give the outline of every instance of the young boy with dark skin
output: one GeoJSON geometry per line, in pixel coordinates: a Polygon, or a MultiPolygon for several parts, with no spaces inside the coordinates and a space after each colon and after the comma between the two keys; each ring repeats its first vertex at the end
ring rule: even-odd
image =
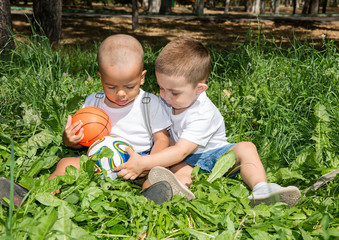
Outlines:
{"type": "Polygon", "coordinates": [[[141,156],[131,149],[126,149],[131,156],[129,161],[119,166],[115,171],[120,171],[117,175],[125,179],[135,179],[144,171],[151,170],[148,177],[150,184],[165,180],[170,182],[174,193],[183,195],[190,199],[195,197],[188,189],[192,182],[191,175],[194,166],[199,165],[202,170],[210,172],[219,158],[228,151],[233,150],[236,157],[236,162],[230,173],[236,173],[240,168],[240,173],[243,180],[253,192],[249,197],[253,205],[261,203],[271,203],[273,197],[292,206],[297,204],[300,196],[299,188],[292,186],[282,187],[274,183],[267,183],[266,174],[255,145],[250,142],[228,143],[226,138],[224,121],[219,111],[207,96],[205,91],[208,87],[207,83],[210,67],[210,56],[208,50],[198,41],[189,37],[179,37],[172,41],[163,48],[156,61],[155,69],[161,97],[164,101],[165,108],[172,122],[170,133],[173,142],[170,147],[151,155],[141,156]]]}
{"type": "MultiPolygon", "coordinates": [[[[153,147],[141,113],[141,103],[144,91],[139,87],[144,83],[145,79],[146,70],[144,70],[144,54],[143,49],[138,40],[131,36],[122,34],[117,34],[106,38],[99,47],[97,57],[99,70],[98,74],[100,77],[104,92],[104,96],[97,102],[96,93],[87,97],[83,107],[99,105],[96,106],[104,110],[111,118],[112,129],[111,133],[127,140],[135,150],[136,152],[145,154],[153,154],[167,147],[169,143],[168,135],[166,130],[171,124],[158,98],[154,95],[150,94],[149,112],[154,141],[153,147]]],[[[68,116],[67,122],[63,134],[63,140],[65,145],[76,149],[83,148],[79,143],[84,136],[81,120],[72,124],[72,117],[68,116]]],[[[59,161],[55,170],[48,179],[52,179],[59,175],[64,175],[66,167],[71,165],[79,169],[80,167],[80,157],[66,157],[59,161]]],[[[145,171],[142,175],[147,175],[147,171],[145,171]]]]}

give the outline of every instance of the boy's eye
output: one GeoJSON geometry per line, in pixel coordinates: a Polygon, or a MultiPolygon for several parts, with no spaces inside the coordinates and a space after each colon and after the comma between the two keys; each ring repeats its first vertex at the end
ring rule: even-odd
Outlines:
{"type": "Polygon", "coordinates": [[[173,97],[174,96],[177,96],[181,93],[172,92],[173,97]]]}
{"type": "Polygon", "coordinates": [[[127,89],[134,89],[135,86],[127,86],[127,89]]]}

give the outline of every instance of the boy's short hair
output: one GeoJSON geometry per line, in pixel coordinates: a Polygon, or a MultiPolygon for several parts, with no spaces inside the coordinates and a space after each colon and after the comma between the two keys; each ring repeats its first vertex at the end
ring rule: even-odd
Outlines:
{"type": "Polygon", "coordinates": [[[142,46],[138,40],[133,37],[129,35],[123,34],[115,34],[117,35],[112,35],[106,38],[101,44],[98,49],[97,55],[98,67],[101,72],[103,65],[124,65],[132,62],[139,65],[142,72],[144,65],[144,52],[142,46]]]}
{"type": "Polygon", "coordinates": [[[210,69],[210,56],[208,51],[206,47],[201,43],[195,39],[187,36],[183,36],[177,38],[173,40],[164,47],[158,56],[156,60],[155,67],[155,71],[164,74],[171,76],[185,77],[188,82],[196,86],[199,82],[206,81],[208,77],[210,69]]]}

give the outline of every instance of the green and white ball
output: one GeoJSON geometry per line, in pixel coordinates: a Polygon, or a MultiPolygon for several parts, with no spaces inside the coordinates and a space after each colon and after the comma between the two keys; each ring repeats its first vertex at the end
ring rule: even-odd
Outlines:
{"type": "MultiPolygon", "coordinates": [[[[115,168],[124,163],[129,159],[130,155],[126,151],[127,146],[133,149],[131,145],[124,139],[119,137],[113,136],[106,136],[100,139],[99,139],[90,146],[87,153],[87,157],[91,158],[95,155],[100,153],[104,148],[110,148],[113,152],[113,156],[109,158],[104,157],[96,161],[95,166],[95,174],[102,174],[103,168],[107,173],[107,177],[109,177],[113,180],[117,178],[117,174],[111,170],[115,168]]],[[[103,174],[102,177],[103,179],[103,174]]]]}

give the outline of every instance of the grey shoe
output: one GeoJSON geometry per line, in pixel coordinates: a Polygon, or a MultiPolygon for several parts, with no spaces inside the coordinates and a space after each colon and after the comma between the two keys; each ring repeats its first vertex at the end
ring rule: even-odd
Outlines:
{"type": "Polygon", "coordinates": [[[194,194],[184,185],[179,181],[171,171],[163,167],[158,166],[151,169],[148,176],[148,179],[151,185],[161,181],[167,181],[171,186],[173,191],[173,195],[180,195],[185,197],[189,200],[190,200],[195,198],[194,194]]]}
{"type": "MultiPolygon", "coordinates": [[[[6,198],[9,200],[10,200],[10,180],[4,177],[0,177],[0,201],[2,205],[7,206],[7,203],[1,199],[6,198]]],[[[29,191],[25,188],[16,183],[14,183],[14,206],[17,207],[21,204],[24,198],[27,194],[29,191]]]]}
{"type": "Polygon", "coordinates": [[[167,181],[160,181],[141,191],[140,193],[148,199],[153,201],[157,204],[159,204],[159,205],[172,199],[173,194],[171,186],[167,181]]]}
{"type": "Polygon", "coordinates": [[[283,202],[287,204],[289,208],[290,207],[297,205],[298,202],[300,198],[301,194],[298,188],[294,186],[282,187],[276,184],[271,183],[271,185],[274,185],[274,190],[267,194],[257,195],[253,195],[253,194],[248,197],[250,199],[252,207],[253,206],[258,205],[262,203],[264,203],[268,205],[272,203],[279,202],[283,202]]]}

